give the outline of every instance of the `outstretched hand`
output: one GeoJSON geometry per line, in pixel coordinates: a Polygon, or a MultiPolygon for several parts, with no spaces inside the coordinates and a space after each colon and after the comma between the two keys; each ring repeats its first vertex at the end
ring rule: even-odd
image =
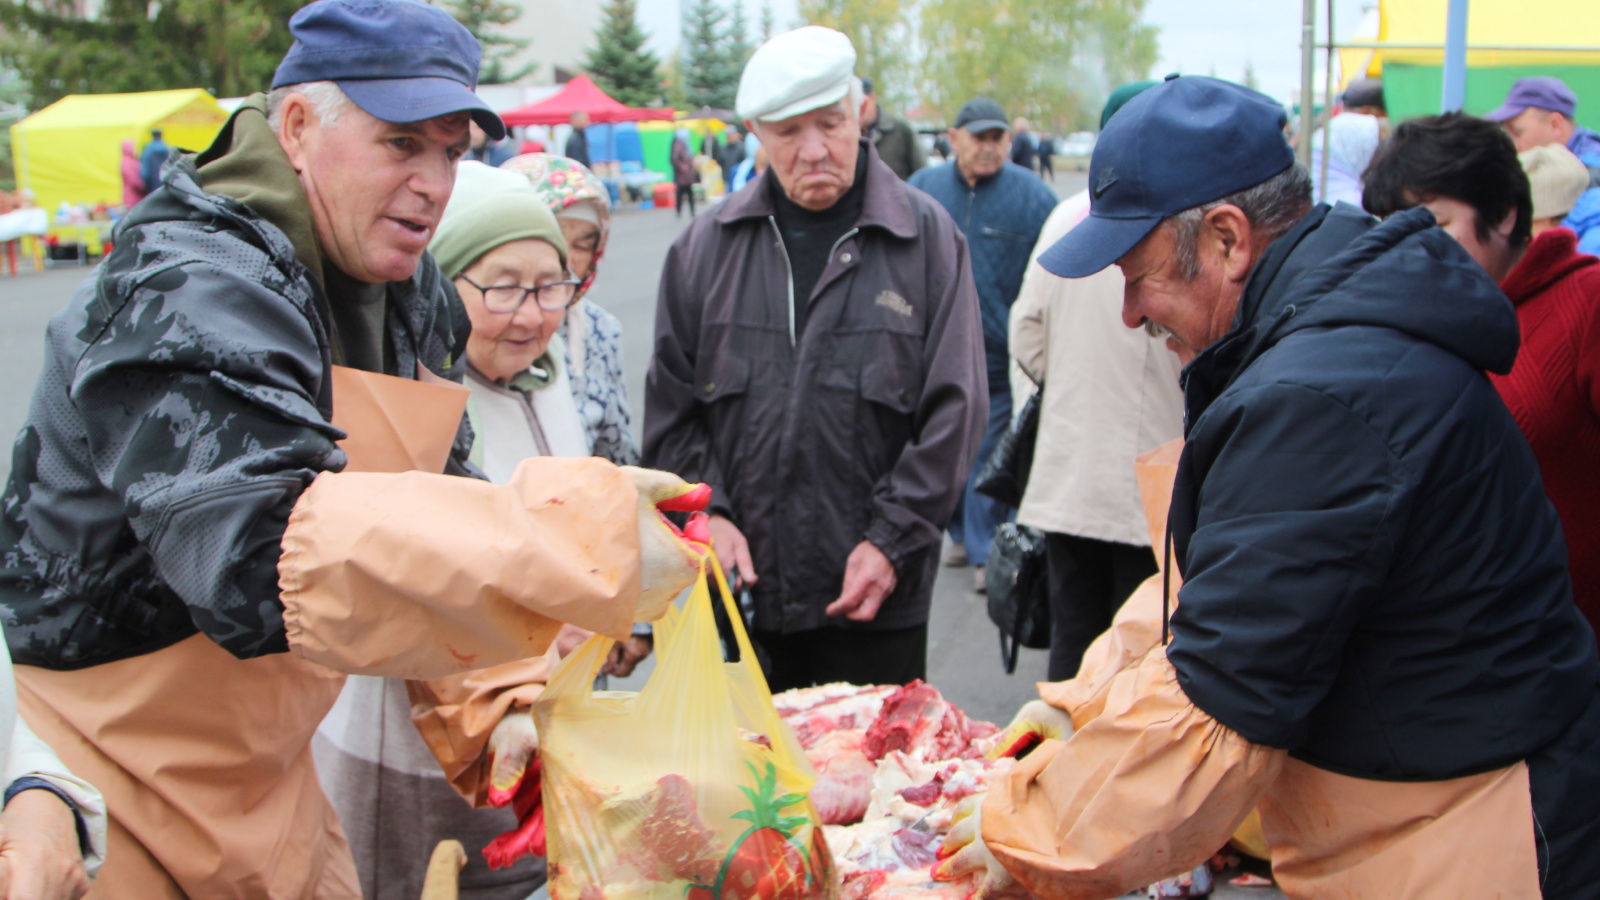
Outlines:
{"type": "Polygon", "coordinates": [[[952,826],[938,854],[941,861],[932,871],[934,881],[955,881],[981,871],[985,877],[971,896],[969,900],[1000,900],[1004,898],[1022,898],[1030,896],[991,852],[982,838],[982,805],[986,795],[982,793],[967,797],[956,807],[952,826]]]}

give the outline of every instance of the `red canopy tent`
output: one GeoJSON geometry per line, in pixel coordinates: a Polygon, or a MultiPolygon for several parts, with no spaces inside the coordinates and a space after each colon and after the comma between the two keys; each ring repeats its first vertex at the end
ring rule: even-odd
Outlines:
{"type": "Polygon", "coordinates": [[[675,111],[670,108],[637,108],[625,106],[608,95],[583,74],[570,81],[557,93],[543,100],[500,114],[506,126],[555,125],[567,123],[575,112],[582,111],[588,113],[591,122],[597,124],[630,121],[673,120],[675,111]]]}

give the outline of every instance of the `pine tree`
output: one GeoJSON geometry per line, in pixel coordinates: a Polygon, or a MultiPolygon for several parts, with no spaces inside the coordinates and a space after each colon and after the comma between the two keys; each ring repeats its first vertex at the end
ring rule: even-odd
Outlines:
{"type": "Polygon", "coordinates": [[[774,34],[774,16],[771,5],[770,0],[764,0],[759,21],[759,28],[761,39],[763,43],[771,39],[774,34]]]}
{"type": "Polygon", "coordinates": [[[1247,59],[1245,66],[1242,80],[1242,84],[1246,87],[1255,90],[1259,90],[1259,79],[1254,69],[1253,60],[1247,59]]]}
{"type": "Polygon", "coordinates": [[[635,0],[609,0],[604,9],[604,19],[595,33],[597,42],[585,59],[585,69],[603,89],[618,101],[631,106],[644,106],[660,102],[662,94],[658,59],[646,46],[647,35],[637,23],[635,0]]]}
{"type": "Polygon", "coordinates": [[[510,59],[529,46],[531,40],[508,35],[499,30],[521,18],[522,10],[519,4],[502,0],[443,0],[440,4],[479,41],[483,49],[483,60],[480,65],[479,82],[483,84],[500,84],[518,81],[532,73],[536,67],[535,63],[529,62],[513,70],[509,68],[510,59]]]}
{"type": "Polygon", "coordinates": [[[685,98],[691,108],[706,107],[730,109],[734,106],[741,69],[731,58],[728,45],[730,37],[726,11],[713,0],[693,0],[687,11],[683,45],[683,55],[680,62],[685,98]]]}
{"type": "Polygon", "coordinates": [[[742,74],[743,67],[755,50],[755,46],[750,39],[749,23],[744,11],[743,0],[734,0],[727,47],[727,54],[730,63],[742,74]]]}

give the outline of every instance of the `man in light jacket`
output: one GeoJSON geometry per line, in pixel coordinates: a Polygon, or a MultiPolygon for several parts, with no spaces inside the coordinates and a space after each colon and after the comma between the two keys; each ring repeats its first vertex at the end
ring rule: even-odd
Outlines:
{"type": "MultiPolygon", "coordinates": [[[[1051,682],[1072,678],[1088,645],[1111,625],[1112,617],[1131,592],[1157,570],[1134,475],[1134,457],[1182,435],[1182,394],[1178,381],[1181,364],[1159,335],[1126,328],[1120,318],[1124,281],[1114,267],[1080,279],[1063,279],[1035,264],[1038,256],[1086,218],[1091,204],[1088,190],[1064,200],[1046,221],[1010,318],[1012,355],[1042,392],[1039,429],[1030,477],[1016,521],[1045,532],[1052,628],[1048,672],[1051,682]]],[[[1121,105],[1154,82],[1142,82],[1114,90],[1103,111],[1101,129],[1121,105]]]]}
{"type": "Polygon", "coordinates": [[[765,175],[686,228],[667,255],[658,298],[655,350],[646,384],[645,463],[689,474],[713,487],[711,532],[719,557],[753,593],[755,635],[770,657],[773,690],[834,681],[901,684],[925,674],[928,617],[942,531],[956,503],[987,414],[981,331],[965,239],[939,204],[899,180],[860,133],[860,94],[852,88],[855,52],[847,37],[830,29],[808,26],[774,38],[754,53],[742,76],[737,106],[772,161],[765,175]]]}

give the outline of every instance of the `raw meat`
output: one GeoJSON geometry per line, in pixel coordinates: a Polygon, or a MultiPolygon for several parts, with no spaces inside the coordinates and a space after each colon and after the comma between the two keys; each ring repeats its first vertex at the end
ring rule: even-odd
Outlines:
{"type": "Polygon", "coordinates": [[[823,824],[851,824],[859,821],[866,812],[871,799],[871,785],[878,765],[868,759],[861,748],[864,730],[852,729],[831,732],[804,751],[819,777],[809,794],[823,824]]]}
{"type": "Polygon", "coordinates": [[[863,744],[868,759],[879,760],[892,751],[920,754],[922,758],[941,760],[976,754],[970,746],[973,740],[993,734],[996,728],[988,723],[969,723],[964,713],[943,698],[936,689],[920,681],[914,681],[883,699],[881,713],[868,729],[863,744]]]}
{"type": "Polygon", "coordinates": [[[893,686],[859,686],[841,683],[835,683],[817,687],[792,690],[774,696],[774,703],[780,716],[793,728],[803,748],[809,748],[831,733],[843,730],[864,730],[878,718],[884,698],[899,690],[893,686]]]}

